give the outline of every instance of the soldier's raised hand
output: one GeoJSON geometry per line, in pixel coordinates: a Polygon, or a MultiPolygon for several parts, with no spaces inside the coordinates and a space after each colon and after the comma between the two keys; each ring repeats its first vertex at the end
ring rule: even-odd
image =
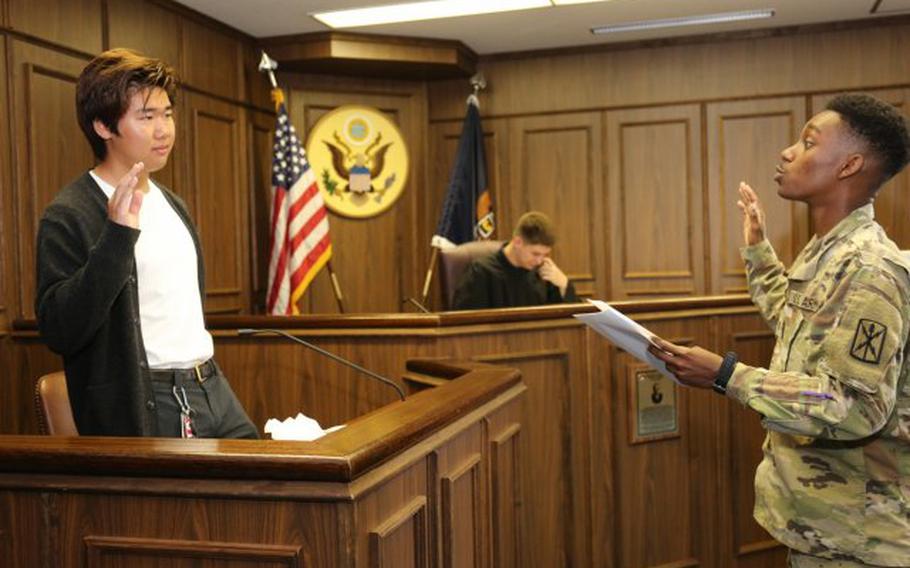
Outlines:
{"type": "Polygon", "coordinates": [[[756,193],[749,185],[741,181],[738,190],[741,198],[736,202],[742,213],[743,229],[743,236],[745,244],[750,246],[760,243],[765,237],[765,215],[759,199],[756,193]]]}

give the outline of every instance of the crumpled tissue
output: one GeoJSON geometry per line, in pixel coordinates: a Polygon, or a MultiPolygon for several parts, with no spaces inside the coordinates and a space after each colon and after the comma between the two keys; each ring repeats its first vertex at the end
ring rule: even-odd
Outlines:
{"type": "Polygon", "coordinates": [[[306,416],[299,412],[296,417],[289,417],[282,421],[274,418],[267,420],[264,427],[264,432],[271,435],[272,440],[313,441],[328,433],[344,428],[343,424],[324,429],[320,425],[316,420],[306,416]]]}

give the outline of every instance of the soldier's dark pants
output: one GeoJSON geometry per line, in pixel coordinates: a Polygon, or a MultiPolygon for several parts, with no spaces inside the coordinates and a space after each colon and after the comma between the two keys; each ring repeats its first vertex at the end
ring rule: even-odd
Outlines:
{"type": "Polygon", "coordinates": [[[181,437],[181,407],[174,392],[176,386],[180,397],[185,392],[186,400],[193,411],[191,415],[196,437],[203,438],[259,438],[258,432],[234,394],[227,380],[213,359],[195,368],[186,369],[152,370],[151,374],[157,407],[158,437],[181,437]]]}

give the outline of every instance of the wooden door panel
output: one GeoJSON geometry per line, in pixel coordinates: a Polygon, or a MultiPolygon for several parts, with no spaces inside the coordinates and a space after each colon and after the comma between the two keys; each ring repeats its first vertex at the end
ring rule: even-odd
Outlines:
{"type": "Polygon", "coordinates": [[[739,182],[744,180],[751,185],[761,199],[767,218],[767,236],[782,262],[788,265],[808,240],[808,219],[806,205],[778,198],[774,181],[775,166],[780,162],[780,152],[796,140],[805,122],[805,99],[800,96],[707,104],[707,131],[709,216],[712,268],[712,294],[743,293],[746,289],[744,269],[739,250],[743,245],[741,214],[737,206],[739,182]]]}
{"type": "Polygon", "coordinates": [[[553,259],[572,281],[580,296],[603,296],[607,290],[601,242],[610,238],[601,229],[604,225],[602,185],[602,132],[600,116],[597,112],[510,119],[509,124],[509,149],[508,164],[511,181],[509,195],[499,197],[501,235],[508,235],[521,215],[530,210],[542,211],[551,218],[556,228],[557,242],[552,251],[553,259]]]}
{"type": "Polygon", "coordinates": [[[34,318],[35,280],[35,241],[39,220],[44,210],[60,189],[94,165],[93,154],[77,122],[74,107],[76,80],[87,61],[14,40],[11,44],[11,66],[9,79],[12,83],[14,125],[14,139],[18,141],[13,147],[15,175],[13,194],[17,214],[11,233],[16,238],[18,284],[17,317],[34,318]]]}
{"type": "Polygon", "coordinates": [[[613,111],[606,112],[608,170],[610,272],[613,298],[701,295],[705,292],[704,232],[701,161],[701,120],[698,107],[694,105],[613,111]]]}

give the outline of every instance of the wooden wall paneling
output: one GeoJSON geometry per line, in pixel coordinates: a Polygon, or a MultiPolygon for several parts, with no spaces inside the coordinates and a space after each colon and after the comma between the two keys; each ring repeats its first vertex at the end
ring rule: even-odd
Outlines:
{"type": "MultiPolygon", "coordinates": [[[[875,213],[876,219],[885,229],[889,237],[896,242],[901,249],[910,249],[910,223],[906,223],[907,215],[910,207],[910,169],[906,169],[883,185],[875,199],[875,213]]],[[[910,89],[869,89],[861,91],[880,98],[895,106],[906,117],[910,117],[910,89]]],[[[814,115],[824,110],[829,100],[834,97],[835,93],[812,95],[810,113],[814,115]]]]}
{"type": "Polygon", "coordinates": [[[201,238],[206,269],[206,313],[247,313],[250,301],[248,270],[249,219],[247,213],[249,205],[249,181],[246,162],[248,157],[246,115],[241,107],[198,94],[186,92],[187,140],[185,152],[189,152],[187,185],[183,198],[188,201],[201,238]]]}
{"type": "Polygon", "coordinates": [[[19,562],[12,566],[128,566],[137,568],[167,566],[188,568],[201,565],[246,568],[263,568],[348,565],[338,542],[343,511],[333,503],[298,503],[288,500],[280,504],[265,500],[143,496],[138,485],[135,490],[120,494],[96,495],[91,492],[33,492],[34,498],[22,497],[16,501],[13,542],[29,543],[37,533],[47,535],[48,545],[42,562],[19,562]],[[302,526],[320,526],[320,531],[301,531],[302,526]],[[232,519],[231,523],[217,523],[209,519],[232,519]],[[79,528],[75,530],[58,529],[64,525],[79,528]]]}
{"type": "MultiPolygon", "coordinates": [[[[11,497],[9,493],[4,492],[0,492],[0,526],[5,527],[12,526],[13,521],[12,514],[11,497]]],[[[0,555],[9,561],[13,560],[12,543],[12,536],[9,530],[0,529],[0,555]]],[[[34,565],[40,560],[32,558],[30,564],[34,565]]],[[[21,520],[16,518],[17,524],[21,520]]]]}
{"type": "Polygon", "coordinates": [[[53,498],[43,494],[35,493],[31,500],[37,505],[29,507],[16,506],[18,501],[11,491],[1,491],[0,496],[0,522],[6,530],[0,537],[0,552],[5,551],[3,558],[5,562],[9,562],[11,566],[40,566],[45,559],[39,558],[33,549],[15,545],[19,542],[17,532],[27,535],[41,534],[44,523],[45,515],[50,516],[55,514],[53,498]]]}
{"type": "Polygon", "coordinates": [[[524,566],[523,551],[522,523],[524,498],[522,491],[521,421],[519,409],[514,404],[509,409],[498,412],[487,419],[486,423],[490,478],[489,483],[489,518],[492,525],[488,532],[490,539],[487,564],[499,568],[520,568],[524,566]]]}
{"type": "Polygon", "coordinates": [[[806,120],[806,102],[803,96],[710,103],[706,105],[707,127],[706,149],[707,153],[709,210],[709,240],[711,244],[712,276],[711,293],[720,294],[746,292],[745,275],[739,249],[743,246],[741,215],[737,205],[739,181],[747,181],[758,194],[766,213],[768,238],[784,264],[788,265],[808,240],[808,219],[806,206],[800,203],[785,200],[777,196],[773,178],[782,150],[796,141],[806,120]]]}
{"type": "MultiPolygon", "coordinates": [[[[430,236],[418,235],[417,193],[424,190],[427,124],[423,86],[409,82],[334,81],[330,79],[316,80],[311,77],[288,75],[285,82],[290,97],[289,112],[293,123],[304,141],[321,116],[341,105],[352,104],[373,106],[387,115],[399,128],[408,146],[410,169],[403,193],[391,207],[379,215],[363,219],[346,218],[330,212],[329,221],[333,252],[332,262],[339,279],[348,312],[400,312],[405,298],[419,296],[427,263],[421,259],[428,257],[430,236]]],[[[299,305],[303,313],[338,312],[327,271],[323,271],[313,281],[299,305]]],[[[318,176],[326,164],[311,164],[318,176]]]]}
{"type": "MultiPolygon", "coordinates": [[[[910,60],[906,56],[910,26],[905,19],[893,23],[878,18],[875,23],[857,23],[856,28],[819,31],[799,29],[788,32],[768,29],[766,38],[751,34],[724,34],[713,39],[646,42],[639,45],[605,45],[551,52],[505,54],[483,57],[478,65],[492,87],[484,93],[485,112],[492,116],[561,112],[577,109],[677,104],[690,101],[777,96],[783,93],[822,91],[905,84],[910,76],[910,60]]],[[[431,120],[455,119],[464,112],[463,80],[430,82],[431,120]]]]}
{"type": "Polygon", "coordinates": [[[12,29],[46,40],[59,45],[89,54],[94,54],[102,51],[103,23],[102,0],[75,0],[64,2],[56,0],[9,0],[9,24],[12,29]]]}
{"type": "Polygon", "coordinates": [[[89,566],[100,568],[116,568],[126,565],[135,567],[146,566],[160,566],[163,561],[174,568],[199,566],[200,561],[229,564],[233,566],[255,568],[276,567],[296,568],[303,560],[300,546],[276,545],[253,543],[229,543],[214,541],[189,541],[170,539],[156,539],[114,536],[84,536],[85,554],[89,566]]]}
{"type": "Polygon", "coordinates": [[[438,497],[438,519],[433,521],[438,528],[436,539],[438,550],[431,565],[449,568],[464,567],[478,567],[486,565],[486,540],[484,536],[487,510],[486,485],[487,470],[484,461],[483,433],[479,425],[462,433],[435,453],[436,478],[434,492],[438,497]]]}
{"type": "MultiPolygon", "coordinates": [[[[251,419],[261,430],[268,418],[284,419],[303,411],[325,427],[343,423],[395,400],[397,396],[391,388],[282,337],[237,338],[233,336],[216,338],[216,358],[251,419]]],[[[306,340],[382,375],[393,379],[399,376],[408,358],[420,355],[421,341],[406,340],[400,336],[338,337],[322,333],[303,335],[306,340]]]]}
{"type": "Polygon", "coordinates": [[[499,234],[509,235],[513,225],[524,212],[537,209],[550,216],[556,226],[558,239],[552,254],[555,261],[573,282],[580,296],[603,296],[607,288],[602,243],[610,241],[609,228],[605,223],[602,184],[603,158],[600,114],[596,113],[574,113],[572,114],[520,117],[509,120],[509,153],[506,165],[509,169],[509,191],[497,199],[501,212],[501,227],[507,231],[499,234]]]}
{"type": "Polygon", "coordinates": [[[586,451],[582,449],[587,442],[587,431],[583,422],[589,416],[585,403],[586,381],[577,381],[569,352],[557,349],[542,349],[538,351],[520,351],[513,347],[495,354],[474,356],[476,360],[520,369],[528,389],[521,406],[523,428],[519,441],[519,452],[522,460],[521,473],[523,566],[546,568],[576,565],[589,556],[589,507],[586,451]]]}
{"type": "Polygon", "coordinates": [[[615,444],[625,445],[614,431],[614,409],[623,408],[625,404],[613,404],[615,384],[613,360],[615,352],[608,340],[591,329],[584,329],[584,343],[587,355],[587,374],[591,384],[591,420],[590,425],[591,493],[592,511],[591,521],[592,543],[591,566],[617,566],[616,559],[617,518],[615,514],[617,486],[613,473],[615,469],[614,460],[617,454],[615,444]]]}
{"type": "MultiPolygon", "coordinates": [[[[5,341],[3,338],[9,329],[8,306],[17,304],[13,290],[13,282],[17,281],[14,259],[15,250],[13,245],[15,241],[11,232],[13,225],[15,205],[13,199],[11,161],[11,136],[12,122],[8,96],[9,78],[7,71],[7,41],[5,36],[0,42],[0,122],[3,126],[0,130],[0,341],[5,341]]],[[[6,5],[0,5],[0,15],[5,9],[6,5]]]]}
{"type": "Polygon", "coordinates": [[[609,239],[591,238],[595,246],[609,246],[611,298],[627,298],[661,296],[689,296],[705,294],[704,213],[701,156],[701,117],[696,105],[606,111],[607,192],[609,196],[609,239]]]}
{"type": "Polygon", "coordinates": [[[0,427],[3,433],[39,435],[38,421],[34,404],[34,389],[36,380],[42,375],[57,371],[63,370],[62,358],[51,351],[37,339],[22,340],[11,336],[0,341],[0,363],[5,363],[5,373],[0,378],[4,391],[0,399],[19,402],[11,405],[0,415],[0,427]]]}
{"type": "MultiPolygon", "coordinates": [[[[427,163],[428,175],[427,192],[422,192],[423,204],[418,209],[423,212],[424,222],[427,230],[424,234],[434,235],[438,223],[455,161],[463,124],[461,120],[429,124],[429,151],[427,163]]],[[[503,173],[508,161],[508,121],[503,119],[492,119],[486,120],[481,117],[484,134],[484,142],[486,157],[488,187],[491,191],[496,222],[495,239],[506,240],[511,236],[512,227],[507,220],[509,214],[504,212],[504,205],[513,191],[509,185],[509,177],[503,173]]],[[[441,308],[441,287],[438,273],[434,276],[436,284],[431,292],[431,307],[441,308]]]]}
{"type": "MultiPolygon", "coordinates": [[[[160,5],[142,0],[107,0],[107,48],[124,47],[134,49],[147,56],[161,59],[173,67],[182,79],[184,66],[181,56],[181,18],[173,12],[163,8],[160,5]]],[[[218,59],[220,54],[212,53],[210,59],[218,59]]]]}
{"type": "Polygon", "coordinates": [[[253,110],[248,112],[248,138],[249,142],[248,161],[250,168],[250,184],[251,206],[248,214],[250,225],[251,242],[250,255],[251,277],[251,308],[253,313],[265,313],[268,278],[272,194],[271,190],[272,168],[272,159],[275,123],[275,115],[253,110]]]}
{"type": "Polygon", "coordinates": [[[244,56],[244,45],[239,38],[184,17],[181,21],[181,47],[184,82],[207,93],[239,101],[245,97],[244,71],[241,66],[248,62],[244,56]]]}
{"type": "MultiPolygon", "coordinates": [[[[786,549],[755,522],[752,515],[755,501],[754,484],[755,471],[762,458],[762,447],[766,434],[758,414],[733,400],[726,400],[718,431],[718,447],[728,449],[718,453],[719,460],[717,464],[718,480],[717,498],[719,521],[717,527],[726,527],[713,535],[729,565],[739,568],[772,568],[786,564],[786,549]]],[[[751,366],[768,368],[775,342],[773,332],[758,314],[747,314],[717,319],[718,343],[715,350],[719,352],[732,349],[737,352],[740,361],[751,366]]]]}
{"type": "Polygon", "coordinates": [[[10,227],[10,234],[16,236],[18,294],[15,316],[29,318],[34,317],[35,269],[35,239],[39,219],[44,209],[62,187],[94,165],[93,154],[78,125],[74,110],[76,80],[86,61],[19,41],[13,40],[10,45],[8,78],[12,81],[12,101],[14,152],[14,177],[15,225],[10,227]]]}
{"type": "MultiPolygon", "coordinates": [[[[612,346],[614,418],[614,475],[616,488],[614,516],[622,521],[614,524],[615,566],[671,567],[722,566],[716,557],[709,527],[716,527],[716,474],[708,467],[699,467],[710,460],[710,446],[704,441],[711,439],[716,429],[711,406],[713,393],[676,387],[678,436],[633,442],[631,414],[637,412],[632,390],[638,372],[647,372],[650,368],[612,346]]],[[[660,336],[679,344],[710,345],[710,322],[704,318],[697,320],[652,321],[644,324],[660,336]]]]}
{"type": "Polygon", "coordinates": [[[430,519],[427,471],[425,460],[421,460],[361,500],[356,505],[354,522],[358,528],[355,538],[361,541],[356,547],[357,553],[366,553],[366,559],[359,555],[354,565],[361,568],[428,568],[433,565],[430,560],[428,540],[430,519]]]}

